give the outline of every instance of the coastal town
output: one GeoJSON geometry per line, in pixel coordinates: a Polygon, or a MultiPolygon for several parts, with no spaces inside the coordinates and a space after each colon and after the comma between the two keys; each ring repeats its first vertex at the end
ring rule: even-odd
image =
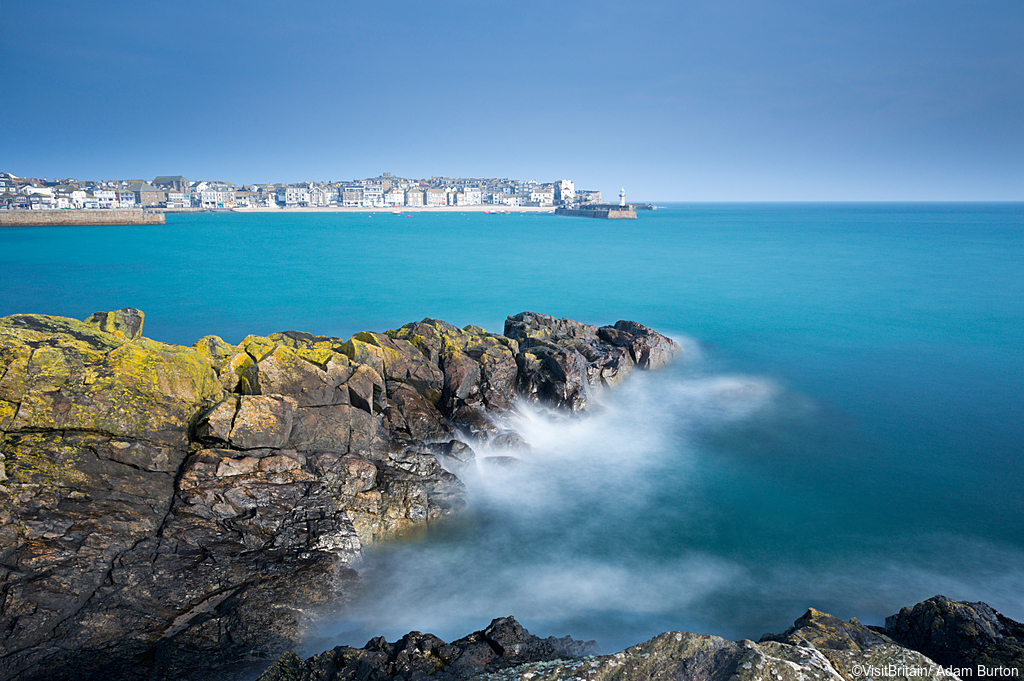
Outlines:
{"type": "Polygon", "coordinates": [[[407,179],[384,173],[377,177],[348,181],[235,185],[229,182],[205,180],[192,182],[183,176],[158,176],[149,181],[138,179],[83,181],[71,178],[23,178],[0,172],[0,210],[76,210],[146,209],[158,211],[225,210],[306,208],[401,209],[408,207],[430,208],[478,206],[552,208],[574,209],[602,204],[601,191],[577,190],[571,180],[549,182],[523,181],[506,178],[470,178],[432,177],[428,179],[407,179]]]}

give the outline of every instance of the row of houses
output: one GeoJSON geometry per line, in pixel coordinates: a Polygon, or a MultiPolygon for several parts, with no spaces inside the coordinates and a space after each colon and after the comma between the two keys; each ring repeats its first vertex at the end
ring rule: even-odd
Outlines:
{"type": "Polygon", "coordinates": [[[183,176],[159,176],[148,182],[140,180],[121,180],[88,183],[66,178],[52,181],[22,179],[6,173],[0,173],[0,209],[110,209],[114,208],[219,209],[272,207],[326,207],[331,206],[361,208],[467,206],[490,204],[498,206],[571,206],[602,201],[600,191],[578,191],[571,180],[544,183],[503,178],[461,178],[433,177],[425,181],[398,178],[386,173],[378,177],[348,182],[309,182],[305,183],[237,186],[228,182],[205,181],[191,182],[183,176]]]}
{"type": "Polygon", "coordinates": [[[191,207],[191,188],[186,179],[183,187],[170,185],[158,187],[141,180],[82,182],[69,178],[64,178],[51,181],[36,179],[25,179],[6,173],[0,173],[0,209],[25,209],[34,210],[57,209],[119,209],[155,206],[166,207],[191,207]]]}

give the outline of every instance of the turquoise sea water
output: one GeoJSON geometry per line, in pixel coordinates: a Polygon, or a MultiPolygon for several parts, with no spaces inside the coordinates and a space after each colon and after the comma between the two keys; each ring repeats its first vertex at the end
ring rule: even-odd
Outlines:
{"type": "Polygon", "coordinates": [[[600,396],[606,409],[582,420],[558,423],[527,409],[516,424],[535,446],[523,465],[512,470],[483,468],[467,478],[473,504],[468,516],[417,540],[370,552],[365,571],[367,594],[322,635],[358,645],[379,632],[392,639],[414,629],[454,638],[486,625],[492,617],[513,614],[535,634],[596,638],[609,651],[673,628],[739,638],[784,629],[809,606],[876,625],[900,608],[934,595],[987,602],[1017,620],[1024,615],[1024,204],[675,204],[627,222],[534,215],[437,214],[171,215],[164,227],[25,228],[0,230],[0,315],[33,311],[83,318],[94,311],[133,306],[146,311],[146,336],[186,345],[211,332],[235,343],[247,334],[293,329],[343,336],[362,330],[383,330],[429,316],[501,332],[504,317],[527,309],[602,324],[632,318],[673,336],[687,348],[686,357],[666,371],[636,376],[620,389],[600,396]]]}

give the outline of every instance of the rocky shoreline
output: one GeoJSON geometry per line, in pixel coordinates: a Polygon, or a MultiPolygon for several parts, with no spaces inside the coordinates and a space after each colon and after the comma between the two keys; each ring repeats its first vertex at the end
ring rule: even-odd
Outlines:
{"type": "Polygon", "coordinates": [[[503,335],[428,319],[385,333],[362,332],[346,340],[297,332],[248,337],[235,346],[211,335],[186,348],[143,338],[143,313],[128,308],[94,315],[84,321],[41,315],[16,315],[0,319],[0,625],[0,680],[250,678],[284,651],[295,648],[321,618],[340,609],[360,581],[354,565],[365,545],[414,531],[459,512],[467,501],[457,471],[473,463],[475,443],[500,443],[512,452],[526,442],[495,424],[521,400],[538,401],[567,412],[584,412],[594,391],[618,384],[633,368],[658,368],[680,350],[673,341],[634,321],[599,327],[528,312],[508,318],[503,335]]]}
{"type": "Polygon", "coordinates": [[[810,610],[784,633],[741,642],[675,631],[611,655],[597,656],[595,643],[533,636],[509,616],[452,643],[414,631],[393,644],[378,637],[362,648],[339,647],[303,661],[292,652],[322,619],[336,613],[359,587],[358,560],[365,546],[422,529],[458,513],[467,503],[459,472],[474,464],[476,445],[499,446],[511,456],[528,442],[499,425],[522,399],[569,413],[586,412],[596,391],[619,384],[634,368],[658,369],[681,350],[673,341],[634,321],[599,327],[533,313],[509,316],[502,335],[427,319],[384,333],[362,332],[346,340],[297,332],[248,337],[235,346],[211,335],[186,348],[143,338],[143,313],[129,308],[95,315],[84,321],[41,315],[13,315],[0,324],[0,680],[125,679],[253,679],[263,670],[262,681],[499,681],[647,681],[654,678],[720,681],[845,681],[878,676],[1019,676],[1024,670],[1024,627],[982,603],[962,603],[938,596],[886,618],[885,627],[870,627],[810,610]]]}
{"type": "Polygon", "coordinates": [[[519,681],[649,681],[653,679],[696,681],[849,681],[874,678],[931,679],[1016,678],[1024,674],[1024,625],[1003,616],[986,604],[957,602],[940,595],[887,617],[884,627],[864,626],[855,619],[844,621],[811,608],[782,634],[766,634],[758,641],[729,641],[719,637],[685,632],[668,632],[620,652],[598,657],[595,643],[532,636],[511,617],[496,619],[485,629],[448,644],[434,636],[413,631],[394,644],[377,637],[360,649],[340,646],[303,661],[289,652],[262,674],[258,681],[519,681]]]}

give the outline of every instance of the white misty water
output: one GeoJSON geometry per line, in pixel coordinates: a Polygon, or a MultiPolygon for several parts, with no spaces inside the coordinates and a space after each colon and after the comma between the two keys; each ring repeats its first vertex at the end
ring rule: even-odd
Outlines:
{"type": "Polygon", "coordinates": [[[686,515],[689,481],[700,474],[693,434],[708,426],[740,421],[770,405],[778,389],[763,378],[735,375],[703,375],[698,344],[684,338],[685,360],[659,373],[635,372],[622,386],[593,395],[591,413],[569,417],[524,402],[501,424],[521,434],[532,448],[514,451],[476,446],[476,466],[460,474],[470,492],[471,512],[423,538],[372,549],[363,568],[367,592],[348,608],[334,630],[345,643],[360,646],[373,635],[384,634],[390,641],[411,630],[429,631],[449,640],[485,626],[492,618],[512,614],[528,627],[545,629],[544,634],[590,636],[609,627],[578,624],[611,616],[622,633],[603,636],[602,643],[626,641],[632,630],[645,631],[643,617],[687,612],[695,602],[741,578],[744,569],[732,561],[678,543],[678,536],[651,534],[651,530],[665,529],[665,518],[651,519],[670,479],[672,524],[678,523],[677,512],[686,515]],[[489,457],[517,457],[513,466],[489,457]]]}
{"type": "Polygon", "coordinates": [[[476,446],[476,466],[462,474],[470,495],[470,511],[420,537],[369,549],[362,569],[366,591],[332,625],[309,642],[307,653],[342,643],[359,647],[378,634],[393,641],[410,631],[431,632],[448,641],[485,627],[494,617],[513,615],[534,634],[596,638],[605,652],[618,650],[670,629],[755,639],[767,631],[782,631],[810,606],[877,624],[900,608],[944,591],[955,598],[995,600],[1005,610],[1020,606],[1021,552],[956,535],[904,527],[868,494],[882,485],[898,491],[907,481],[882,479],[872,461],[879,458],[850,426],[807,398],[767,377],[729,372],[703,357],[697,342],[684,338],[685,358],[660,372],[635,372],[620,386],[594,396],[591,413],[570,417],[524,403],[503,424],[524,436],[532,449],[512,452],[476,446]],[[514,466],[490,457],[517,456],[514,466]],[[891,537],[879,537],[879,528],[890,528],[891,537]]]}

